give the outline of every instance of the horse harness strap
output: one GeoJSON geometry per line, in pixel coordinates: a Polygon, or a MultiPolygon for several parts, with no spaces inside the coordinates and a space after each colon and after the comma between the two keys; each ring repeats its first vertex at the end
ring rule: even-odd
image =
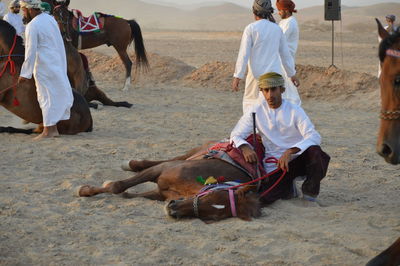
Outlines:
{"type": "Polygon", "coordinates": [[[13,52],[15,48],[17,40],[17,34],[14,35],[13,43],[8,55],[6,56],[1,56],[3,57],[7,57],[7,61],[6,61],[2,71],[0,73],[0,78],[3,76],[6,71],[8,66],[10,66],[10,70],[9,71],[11,76],[13,76],[14,81],[12,86],[6,88],[1,91],[0,90],[0,94],[1,94],[11,89],[13,89],[14,98],[13,102],[14,106],[19,106],[19,102],[16,96],[17,81],[15,80],[16,78],[17,73],[15,65],[15,63],[12,59],[12,57],[19,56],[21,55],[12,55],[13,52]]]}
{"type": "Polygon", "coordinates": [[[380,116],[381,119],[386,120],[399,120],[400,118],[400,110],[389,111],[383,110],[382,109],[380,116]]]}
{"type": "Polygon", "coordinates": [[[230,189],[231,185],[224,185],[222,186],[217,186],[211,187],[210,185],[210,189],[202,190],[201,189],[200,193],[195,196],[193,200],[193,207],[194,213],[196,217],[199,217],[199,198],[211,192],[218,190],[228,190],[230,204],[231,212],[233,217],[237,217],[236,204],[234,194],[234,190],[230,189]]]}
{"type": "Polygon", "coordinates": [[[400,50],[390,49],[389,48],[386,52],[386,55],[393,57],[400,58],[400,50]]]}
{"type": "MultiPolygon", "coordinates": [[[[384,120],[400,120],[400,109],[398,110],[381,110],[380,114],[380,118],[384,120]]],[[[386,50],[386,55],[389,56],[397,58],[400,58],[400,50],[393,49],[390,49],[386,50]]]]}

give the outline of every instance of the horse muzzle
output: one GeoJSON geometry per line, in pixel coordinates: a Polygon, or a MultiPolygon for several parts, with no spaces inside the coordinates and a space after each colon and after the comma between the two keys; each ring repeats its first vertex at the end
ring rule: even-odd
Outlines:
{"type": "Polygon", "coordinates": [[[188,209],[185,206],[185,200],[172,200],[165,205],[165,210],[167,214],[167,215],[175,219],[179,219],[183,217],[187,216],[185,209],[188,209]]]}
{"type": "Polygon", "coordinates": [[[378,144],[377,149],[377,153],[384,158],[386,162],[391,164],[395,165],[400,163],[400,149],[399,145],[391,145],[390,143],[386,142],[385,142],[381,144],[378,144]]]}

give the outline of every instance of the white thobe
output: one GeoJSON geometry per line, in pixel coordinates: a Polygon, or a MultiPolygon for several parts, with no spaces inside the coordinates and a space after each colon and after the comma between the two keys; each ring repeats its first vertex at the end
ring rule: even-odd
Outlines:
{"type": "MultiPolygon", "coordinates": [[[[286,37],[287,42],[291,56],[295,62],[295,57],[298,45],[299,39],[299,29],[297,21],[294,16],[290,16],[289,18],[283,19],[280,21],[279,25],[283,32],[286,37]]],[[[285,81],[285,91],[282,96],[285,99],[297,105],[301,105],[301,100],[297,88],[293,83],[288,75],[287,75],[285,70],[283,68],[283,74],[285,81]]]]}
{"type": "MultiPolygon", "coordinates": [[[[320,145],[321,141],[321,136],[317,131],[309,118],[301,107],[283,99],[281,107],[274,109],[269,107],[265,99],[252,106],[249,111],[243,115],[236,125],[231,133],[230,139],[236,147],[246,144],[250,145],[245,139],[253,132],[253,125],[252,112],[256,113],[256,128],[261,136],[263,144],[265,148],[265,158],[272,157],[279,159],[286,150],[292,148],[296,147],[301,150],[297,153],[292,155],[292,159],[296,158],[311,146],[316,145],[320,145]]],[[[268,173],[277,168],[276,164],[266,164],[264,161],[264,166],[268,173]]]]}
{"type": "Polygon", "coordinates": [[[12,12],[8,12],[4,17],[5,22],[6,21],[13,26],[16,30],[17,35],[23,37],[25,26],[24,27],[22,16],[19,15],[12,12]]]}
{"type": "Polygon", "coordinates": [[[286,71],[290,77],[296,74],[294,62],[293,58],[290,54],[285,37],[280,27],[276,24],[265,19],[261,19],[250,24],[244,30],[239,51],[235,69],[234,77],[243,79],[246,71],[248,68],[248,74],[246,80],[245,90],[243,100],[243,110],[245,114],[247,108],[258,102],[259,91],[257,83],[257,79],[262,75],[269,72],[274,72],[282,74],[281,61],[286,71]]]}
{"type": "Polygon", "coordinates": [[[25,60],[21,69],[20,76],[29,79],[34,75],[39,105],[42,111],[44,127],[56,125],[61,120],[68,120],[70,117],[70,109],[73,103],[73,96],[71,87],[67,75],[67,70],[66,55],[64,45],[58,25],[53,17],[44,12],[37,16],[27,25],[25,35],[26,35],[25,46],[25,60]]]}
{"type": "Polygon", "coordinates": [[[3,18],[7,12],[6,9],[6,7],[4,3],[0,2],[0,18],[3,18]]]}

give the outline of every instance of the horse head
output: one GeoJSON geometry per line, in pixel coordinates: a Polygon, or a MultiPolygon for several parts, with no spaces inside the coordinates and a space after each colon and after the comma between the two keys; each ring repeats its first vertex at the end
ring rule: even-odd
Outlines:
{"type": "Polygon", "coordinates": [[[400,32],[390,35],[383,27],[379,20],[376,19],[378,26],[378,32],[382,40],[379,47],[379,55],[382,72],[379,78],[381,93],[381,118],[378,138],[377,143],[377,151],[381,156],[385,158],[386,162],[393,164],[400,164],[400,32]]]}
{"type": "Polygon", "coordinates": [[[261,216],[261,208],[257,194],[252,191],[253,186],[247,186],[239,189],[234,192],[231,198],[228,190],[216,190],[208,193],[200,197],[196,196],[192,198],[175,200],[171,200],[166,206],[167,215],[175,219],[195,217],[199,218],[205,222],[209,223],[227,218],[232,217],[236,214],[237,217],[250,222],[251,217],[257,217],[261,216]]]}
{"type": "Polygon", "coordinates": [[[73,30],[72,28],[73,14],[72,12],[68,10],[68,5],[67,5],[63,2],[59,3],[55,6],[53,10],[53,15],[57,22],[58,22],[60,30],[64,38],[68,39],[66,40],[71,40],[71,36],[70,34],[73,30]]]}

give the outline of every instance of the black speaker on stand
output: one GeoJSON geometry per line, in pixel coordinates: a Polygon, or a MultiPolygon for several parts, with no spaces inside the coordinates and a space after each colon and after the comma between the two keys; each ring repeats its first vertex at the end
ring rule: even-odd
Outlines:
{"type": "Polygon", "coordinates": [[[328,21],[332,21],[332,62],[330,66],[336,68],[334,64],[334,22],[335,20],[340,21],[341,19],[341,1],[339,0],[325,0],[325,20],[328,21]]]}

